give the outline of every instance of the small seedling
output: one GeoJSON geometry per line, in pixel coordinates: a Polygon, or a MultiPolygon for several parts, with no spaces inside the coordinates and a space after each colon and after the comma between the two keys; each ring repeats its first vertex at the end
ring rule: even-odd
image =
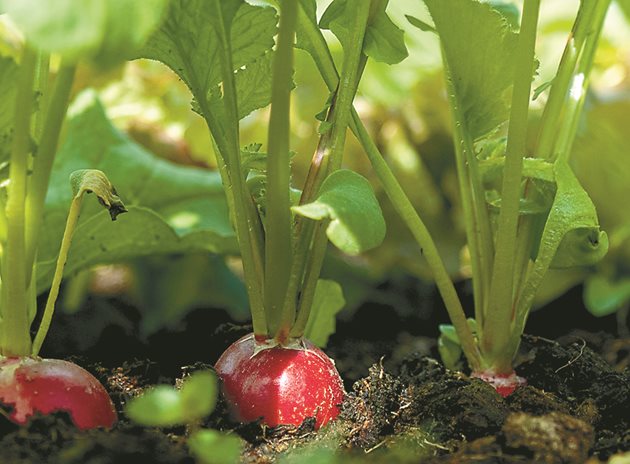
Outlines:
{"type": "Polygon", "coordinates": [[[133,421],[145,426],[154,427],[172,427],[186,425],[189,429],[188,446],[193,455],[203,464],[217,464],[237,462],[242,448],[242,442],[237,436],[223,434],[215,430],[199,428],[199,423],[215,409],[218,392],[218,383],[213,371],[197,371],[184,380],[179,390],[170,386],[162,385],[153,388],[145,392],[140,396],[129,401],[126,406],[126,414],[133,421]]]}

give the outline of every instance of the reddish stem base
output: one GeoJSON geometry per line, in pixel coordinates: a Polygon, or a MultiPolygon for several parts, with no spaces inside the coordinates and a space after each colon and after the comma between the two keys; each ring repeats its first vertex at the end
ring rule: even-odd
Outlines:
{"type": "Polygon", "coordinates": [[[480,379],[492,385],[499,394],[504,398],[510,395],[518,388],[527,384],[526,379],[517,375],[514,371],[507,374],[498,374],[491,370],[484,371],[471,373],[471,377],[480,379]]]}

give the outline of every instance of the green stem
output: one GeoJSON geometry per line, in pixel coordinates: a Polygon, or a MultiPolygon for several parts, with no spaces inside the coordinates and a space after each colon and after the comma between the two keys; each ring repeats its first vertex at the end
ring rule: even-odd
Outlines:
{"type": "Polygon", "coordinates": [[[30,126],[33,103],[33,88],[36,65],[36,54],[26,46],[20,67],[17,95],[15,103],[14,128],[10,163],[10,180],[6,207],[7,229],[7,241],[3,256],[1,300],[3,337],[0,347],[4,356],[24,356],[30,354],[31,344],[29,329],[27,292],[27,267],[25,259],[25,202],[27,182],[28,156],[30,152],[30,126]]]}
{"type": "Polygon", "coordinates": [[[445,70],[447,90],[451,110],[455,144],[455,160],[467,238],[473,278],[474,313],[481,331],[487,306],[490,281],[491,261],[493,254],[490,228],[488,215],[480,179],[473,143],[465,127],[465,120],[458,103],[452,82],[447,61],[443,59],[443,65],[445,70]]]}
{"type": "Polygon", "coordinates": [[[39,51],[38,56],[34,89],[39,96],[38,106],[35,117],[34,131],[35,139],[40,142],[45,121],[45,117],[49,106],[48,80],[49,76],[50,56],[46,53],[39,51]]]}
{"type": "Polygon", "coordinates": [[[568,98],[565,111],[565,123],[558,135],[554,150],[557,160],[563,160],[568,162],[577,133],[590,81],[591,72],[603,25],[611,0],[601,0],[595,4],[595,8],[589,21],[590,27],[585,33],[586,37],[573,74],[569,82],[568,98]]]}
{"type": "Polygon", "coordinates": [[[543,112],[537,146],[537,156],[551,160],[555,158],[554,147],[558,131],[563,125],[566,98],[568,98],[568,90],[574,75],[575,68],[585,42],[588,38],[592,26],[591,19],[600,1],[581,2],[575,21],[560,62],[557,73],[553,80],[549,96],[543,112]]]}
{"type": "Polygon", "coordinates": [[[33,173],[30,180],[26,202],[26,258],[25,262],[29,267],[27,271],[27,284],[31,278],[31,270],[34,263],[40,231],[43,220],[45,199],[48,188],[50,177],[62,127],[66,114],[76,68],[74,65],[66,65],[62,63],[56,79],[40,141],[33,167],[33,173]]]}
{"type": "MultiPolygon", "coordinates": [[[[231,47],[228,39],[229,31],[225,26],[222,9],[219,1],[214,1],[210,3],[214,9],[219,30],[218,36],[220,43],[218,48],[220,56],[223,87],[223,104],[225,116],[225,146],[218,145],[222,153],[226,153],[225,160],[228,180],[227,189],[233,192],[233,213],[237,237],[239,244],[250,304],[254,333],[258,339],[268,336],[267,320],[264,307],[263,290],[264,274],[262,244],[260,238],[259,222],[255,206],[247,188],[240,158],[239,123],[237,104],[237,96],[234,78],[231,47]]],[[[204,103],[204,116],[211,117],[207,107],[204,103]]],[[[217,125],[215,121],[214,127],[216,132],[217,125]]]]}
{"type": "MultiPolygon", "coordinates": [[[[462,345],[463,351],[471,367],[476,370],[480,365],[480,357],[474,337],[466,320],[465,314],[455,288],[430,234],[402,187],[387,164],[368,132],[354,107],[352,113],[351,129],[365,150],[374,170],[382,184],[384,189],[395,209],[409,229],[422,250],[425,258],[433,274],[437,286],[462,345]]],[[[300,9],[299,22],[303,36],[309,40],[313,59],[329,90],[333,91],[338,85],[339,77],[330,51],[322,34],[315,24],[310,21],[304,11],[300,9]]]]}
{"type": "Polygon", "coordinates": [[[43,315],[42,319],[34,340],[31,354],[37,357],[50,327],[55,308],[55,304],[58,297],[61,281],[63,277],[63,270],[66,263],[72,239],[80,214],[82,200],[84,195],[82,194],[73,198],[67,219],[54,274],[43,315]]]}
{"type": "Polygon", "coordinates": [[[294,321],[295,314],[291,311],[282,311],[291,269],[292,253],[292,219],[290,207],[290,102],[293,68],[293,49],[298,7],[296,0],[282,0],[277,47],[274,57],[273,70],[272,100],[268,134],[268,143],[265,236],[265,310],[267,315],[270,335],[282,342],[286,341],[290,328],[294,321]]]}
{"type": "Polygon", "coordinates": [[[321,224],[317,224],[313,236],[313,245],[308,255],[310,266],[307,267],[303,285],[300,296],[300,307],[297,313],[297,317],[290,333],[291,338],[298,338],[304,335],[308,322],[315,294],[319,273],[323,264],[328,246],[328,241],[325,234],[325,229],[329,222],[324,220],[321,224]]]}
{"type": "Polygon", "coordinates": [[[531,83],[534,69],[534,59],[536,35],[540,4],[540,0],[525,0],[522,21],[517,48],[513,89],[501,196],[501,202],[496,239],[496,245],[490,290],[488,312],[485,316],[481,344],[484,360],[498,373],[508,373],[512,371],[510,352],[506,353],[506,345],[510,343],[511,329],[514,312],[514,273],[516,252],[518,247],[517,232],[519,217],[523,160],[526,149],[526,144],[531,83]]]}
{"type": "MultiPolygon", "coordinates": [[[[311,172],[315,167],[314,178],[317,180],[309,185],[308,179],[303,194],[303,198],[313,198],[317,193],[321,184],[328,174],[340,168],[342,161],[347,128],[351,119],[352,103],[357,90],[359,76],[364,68],[365,60],[362,50],[365,33],[371,10],[371,1],[363,1],[355,5],[353,21],[349,36],[344,46],[344,56],[342,72],[337,89],[335,100],[330,112],[331,126],[328,133],[321,137],[326,140],[323,148],[320,146],[323,159],[321,165],[311,166],[311,172]]],[[[320,272],[326,247],[320,242],[326,242],[327,238],[323,231],[322,224],[316,224],[310,254],[307,261],[302,288],[314,291],[320,272]]],[[[297,310],[297,317],[302,320],[307,319],[312,307],[312,299],[309,292],[306,299],[301,298],[297,310]]]]}

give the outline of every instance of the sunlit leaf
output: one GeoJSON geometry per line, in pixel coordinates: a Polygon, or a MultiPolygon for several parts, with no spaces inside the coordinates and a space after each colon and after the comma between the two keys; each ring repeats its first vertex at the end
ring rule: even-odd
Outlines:
{"type": "MultiPolygon", "coordinates": [[[[215,111],[221,111],[216,103],[220,96],[221,69],[219,25],[211,4],[217,0],[173,0],[167,18],[161,27],[151,38],[138,57],[158,60],[170,67],[189,87],[194,97],[196,110],[202,113],[211,108],[215,111]]],[[[267,105],[270,100],[270,76],[269,69],[274,38],[276,31],[276,14],[274,9],[249,5],[242,0],[223,0],[220,4],[231,40],[232,60],[234,71],[238,71],[236,79],[239,105],[239,113],[242,117],[254,109],[267,105]]]]}
{"type": "Polygon", "coordinates": [[[556,260],[563,264],[570,262],[574,265],[583,265],[592,264],[602,258],[608,250],[608,239],[606,233],[600,230],[597,214],[594,205],[586,192],[582,187],[567,163],[561,160],[555,163],[554,167],[557,189],[552,206],[544,226],[537,254],[531,274],[528,279],[519,306],[521,311],[531,304],[535,293],[546,273],[556,260]],[[564,240],[568,241],[563,245],[564,240]]]}
{"type": "Polygon", "coordinates": [[[454,89],[458,110],[462,114],[467,130],[474,139],[485,136],[508,118],[507,93],[513,81],[517,34],[511,30],[503,16],[488,4],[472,0],[424,0],[433,19],[442,44],[444,59],[454,89]]]}

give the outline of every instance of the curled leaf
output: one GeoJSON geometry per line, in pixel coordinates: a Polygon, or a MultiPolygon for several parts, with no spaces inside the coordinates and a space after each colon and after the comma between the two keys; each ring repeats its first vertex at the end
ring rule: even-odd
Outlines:
{"type": "Polygon", "coordinates": [[[122,201],[118,196],[116,190],[107,177],[102,171],[94,169],[86,169],[72,172],[70,176],[70,181],[75,199],[77,199],[86,193],[93,193],[97,196],[99,203],[109,210],[112,221],[115,221],[118,215],[128,211],[122,201]]]}
{"type": "Polygon", "coordinates": [[[590,198],[577,179],[566,161],[557,161],[554,165],[554,170],[557,188],[552,206],[544,227],[533,269],[527,281],[518,305],[518,312],[519,324],[524,324],[527,313],[533,302],[534,297],[548,269],[558,262],[558,267],[594,264],[606,254],[608,247],[608,241],[606,233],[600,230],[596,210],[590,198]]]}

